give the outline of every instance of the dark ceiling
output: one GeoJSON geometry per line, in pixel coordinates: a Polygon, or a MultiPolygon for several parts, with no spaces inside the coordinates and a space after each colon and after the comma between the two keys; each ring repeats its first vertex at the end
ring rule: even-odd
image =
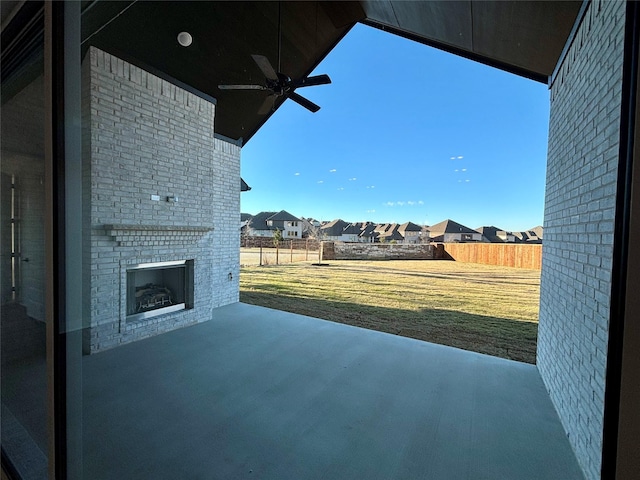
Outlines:
{"type": "MultiPolygon", "coordinates": [[[[83,46],[93,45],[158,74],[163,73],[217,100],[215,132],[231,138],[248,140],[269,116],[257,113],[267,94],[259,91],[222,91],[217,88],[218,84],[264,83],[264,76],[250,56],[254,54],[266,55],[277,70],[278,59],[278,2],[192,2],[138,2],[133,4],[109,2],[94,3],[83,15],[83,39],[87,40],[83,46]],[[188,31],[193,36],[193,44],[186,48],[179,45],[175,37],[182,31],[188,31]],[[101,30],[94,34],[106,18],[116,15],[126,8],[124,12],[101,30]]],[[[331,8],[324,2],[281,2],[282,47],[281,56],[281,71],[295,79],[309,73],[348,31],[363,14],[356,4],[346,6],[339,3],[331,8]]]]}
{"type": "Polygon", "coordinates": [[[230,138],[248,140],[270,116],[257,114],[267,93],[258,91],[220,91],[216,85],[224,83],[263,83],[264,77],[252,59],[251,54],[266,55],[277,69],[278,49],[278,9],[281,8],[282,48],[281,71],[294,78],[309,74],[342,38],[356,22],[362,22],[532,78],[543,81],[552,73],[581,6],[581,2],[521,1],[468,1],[422,2],[400,1],[324,2],[318,1],[286,2],[146,2],[118,2],[100,0],[83,3],[83,48],[93,45],[159,75],[217,100],[215,132],[230,138]],[[175,40],[180,31],[188,31],[194,38],[193,44],[185,49],[175,40]]]}
{"type": "Polygon", "coordinates": [[[422,1],[418,2],[410,1],[369,0],[361,2],[367,18],[365,23],[403,35],[418,41],[463,55],[539,81],[545,81],[552,72],[581,7],[582,1],[422,1]]]}

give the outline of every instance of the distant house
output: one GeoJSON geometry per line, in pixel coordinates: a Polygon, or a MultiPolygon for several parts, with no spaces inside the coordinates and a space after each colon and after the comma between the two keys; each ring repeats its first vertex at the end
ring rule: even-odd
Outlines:
{"type": "Polygon", "coordinates": [[[316,219],[310,218],[301,217],[302,225],[302,234],[303,238],[315,238],[319,229],[322,225],[322,223],[316,219]]]}
{"type": "Polygon", "coordinates": [[[487,226],[476,229],[482,236],[482,242],[499,243],[542,243],[543,228],[541,226],[535,227],[529,230],[518,232],[513,232],[500,229],[497,227],[492,226],[486,227],[487,226]]]}
{"type": "Polygon", "coordinates": [[[421,243],[422,239],[421,236],[422,228],[418,225],[411,222],[407,222],[402,224],[398,227],[398,231],[403,238],[403,243],[410,244],[414,244],[421,243]]]}
{"type": "Polygon", "coordinates": [[[370,222],[362,222],[348,223],[340,219],[336,219],[323,225],[321,228],[323,240],[350,242],[370,243],[377,242],[414,243],[420,243],[422,235],[421,235],[423,228],[411,222],[407,222],[401,225],[396,223],[382,224],[374,224],[370,222]]]}
{"type": "Polygon", "coordinates": [[[252,216],[251,214],[243,213],[241,213],[240,224],[240,228],[242,232],[246,232],[246,227],[248,226],[251,220],[252,216]]]}
{"type": "Polygon", "coordinates": [[[498,227],[492,226],[482,226],[484,227],[477,227],[476,231],[481,234],[481,242],[486,243],[501,243],[504,241],[497,235],[498,231],[502,231],[498,227]]]}
{"type": "Polygon", "coordinates": [[[348,223],[340,219],[337,219],[327,223],[320,228],[323,235],[324,240],[351,242],[362,242],[367,240],[360,236],[365,225],[364,223],[348,223]]]}
{"type": "Polygon", "coordinates": [[[360,235],[362,231],[364,223],[357,222],[359,223],[351,223],[346,226],[343,230],[342,235],[342,241],[351,242],[362,242],[363,238],[360,235]]]}
{"type": "Polygon", "coordinates": [[[361,231],[359,235],[361,242],[372,243],[376,242],[379,234],[376,230],[376,225],[370,222],[365,222],[361,231]]]}
{"type": "Polygon", "coordinates": [[[523,243],[538,244],[542,243],[543,235],[543,226],[538,226],[529,230],[518,232],[512,232],[515,237],[515,241],[519,243],[523,243]]]}
{"type": "Polygon", "coordinates": [[[449,219],[429,227],[429,231],[432,242],[482,242],[482,234],[479,232],[449,219]]]}
{"type": "Polygon", "coordinates": [[[494,226],[484,226],[476,229],[482,236],[481,241],[487,243],[511,243],[515,242],[515,237],[512,232],[509,232],[494,226]]]}
{"type": "Polygon", "coordinates": [[[539,225],[527,231],[531,233],[530,238],[537,240],[541,241],[542,243],[543,237],[543,227],[539,225]]]}
{"type": "Polygon", "coordinates": [[[382,243],[389,243],[393,242],[398,243],[403,243],[404,238],[398,230],[399,225],[396,223],[392,223],[390,224],[383,224],[379,225],[376,229],[379,235],[377,240],[382,243]]]}
{"type": "Polygon", "coordinates": [[[321,227],[322,236],[323,240],[349,242],[356,243],[371,243],[375,241],[379,238],[379,232],[376,230],[377,226],[370,222],[361,222],[349,223],[339,219],[337,219],[327,223],[321,227]]]}
{"type": "Polygon", "coordinates": [[[289,239],[302,238],[302,232],[303,224],[302,220],[283,210],[279,212],[260,212],[251,218],[247,227],[250,231],[249,235],[267,237],[273,237],[275,230],[281,230],[283,239],[289,239]]]}
{"type": "Polygon", "coordinates": [[[336,219],[332,221],[325,224],[320,228],[323,240],[336,241],[346,241],[342,238],[344,229],[350,224],[340,219],[336,219]]]}
{"type": "MultiPolygon", "coordinates": [[[[271,216],[277,212],[261,212],[255,215],[251,215],[248,219],[245,219],[246,224],[243,228],[245,233],[249,236],[272,236],[271,229],[267,227],[266,219],[271,216]]],[[[241,220],[242,222],[242,215],[241,220]]]]}
{"type": "Polygon", "coordinates": [[[322,222],[313,218],[309,217],[310,218],[301,217],[301,219],[303,223],[303,231],[315,228],[319,228],[322,226],[322,222]]]}
{"type": "Polygon", "coordinates": [[[497,235],[503,242],[510,243],[516,242],[516,236],[513,232],[502,230],[497,231],[497,235]]]}

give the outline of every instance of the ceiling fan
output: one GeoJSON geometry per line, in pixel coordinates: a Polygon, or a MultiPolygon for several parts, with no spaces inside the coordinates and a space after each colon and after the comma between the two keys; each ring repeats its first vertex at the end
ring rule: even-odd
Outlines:
{"type": "MultiPolygon", "coordinates": [[[[314,113],[318,111],[320,107],[304,97],[296,93],[294,89],[305,87],[327,84],[331,83],[329,76],[325,74],[297,79],[291,79],[288,75],[275,70],[266,56],[262,55],[252,54],[252,58],[265,76],[265,81],[264,85],[250,84],[218,85],[218,88],[222,90],[250,90],[267,91],[271,92],[257,113],[263,114],[266,113],[274,107],[276,98],[282,96],[289,98],[300,105],[314,113]]],[[[281,10],[279,1],[278,16],[278,70],[280,70],[281,50],[281,10]]]]}

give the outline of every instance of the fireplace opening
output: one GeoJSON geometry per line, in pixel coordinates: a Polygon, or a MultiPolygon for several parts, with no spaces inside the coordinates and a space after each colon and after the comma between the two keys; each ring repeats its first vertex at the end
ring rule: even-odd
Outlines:
{"type": "Polygon", "coordinates": [[[132,320],[141,319],[185,309],[193,308],[193,284],[194,280],[193,269],[194,260],[140,264],[127,269],[127,319],[132,320]]]}

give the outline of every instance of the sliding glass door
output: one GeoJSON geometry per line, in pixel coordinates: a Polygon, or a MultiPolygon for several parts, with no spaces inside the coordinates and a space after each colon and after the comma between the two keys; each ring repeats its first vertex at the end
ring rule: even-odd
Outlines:
{"type": "Polygon", "coordinates": [[[47,478],[48,425],[46,349],[45,279],[45,110],[42,12],[33,21],[31,30],[17,36],[8,45],[3,42],[1,99],[2,117],[1,127],[0,242],[1,398],[1,430],[2,452],[9,469],[27,478],[47,478]]]}

